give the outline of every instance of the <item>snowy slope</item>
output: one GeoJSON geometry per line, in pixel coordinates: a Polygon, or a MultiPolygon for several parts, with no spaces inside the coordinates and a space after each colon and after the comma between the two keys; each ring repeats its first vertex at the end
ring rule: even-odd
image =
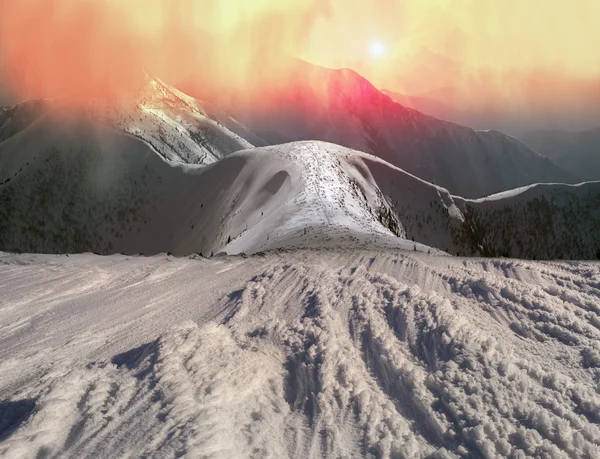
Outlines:
{"type": "Polygon", "coordinates": [[[499,200],[494,198],[471,201],[452,196],[447,190],[424,181],[371,155],[321,142],[303,142],[239,151],[207,167],[174,164],[161,158],[145,141],[89,120],[44,117],[0,144],[0,249],[8,251],[54,253],[92,252],[101,253],[154,254],[164,252],[180,254],[254,253],[273,249],[319,247],[370,246],[429,251],[429,247],[460,255],[487,255],[533,258],[596,259],[600,237],[599,184],[584,184],[578,187],[552,185],[535,187],[536,195],[519,190],[499,200]],[[539,237],[541,227],[545,237],[539,237]]]}
{"type": "Polygon", "coordinates": [[[587,182],[576,185],[556,184],[536,184],[473,200],[450,195],[446,190],[423,181],[379,160],[365,157],[365,162],[379,187],[406,232],[407,238],[439,249],[454,255],[469,256],[484,256],[533,259],[545,259],[600,260],[600,182],[587,182]]]}
{"type": "Polygon", "coordinates": [[[596,263],[554,263],[467,259],[375,251],[311,251],[272,253],[262,257],[212,259],[159,257],[0,255],[0,456],[7,458],[44,457],[337,458],[512,457],[600,457],[600,397],[597,384],[600,370],[600,266],[596,263]]]}
{"type": "Polygon", "coordinates": [[[429,116],[396,103],[355,72],[348,70],[331,70],[298,61],[289,73],[254,89],[245,88],[242,92],[226,97],[220,92],[206,93],[200,80],[179,85],[184,92],[202,98],[218,98],[215,103],[224,105],[239,120],[273,144],[299,140],[320,140],[330,142],[373,154],[423,179],[440,185],[457,195],[475,198],[533,183],[544,182],[570,182],[577,181],[568,173],[515,139],[495,131],[478,131],[429,116]]]}
{"type": "Polygon", "coordinates": [[[141,89],[133,97],[133,102],[129,100],[122,102],[99,100],[87,107],[90,116],[126,133],[136,136],[152,146],[165,158],[171,161],[193,164],[210,164],[235,151],[252,148],[254,144],[245,139],[250,140],[260,146],[265,143],[244,126],[224,114],[212,109],[209,104],[204,104],[170,87],[160,80],[146,77],[141,89]]]}
{"type": "Polygon", "coordinates": [[[251,148],[255,145],[266,144],[247,128],[207,103],[197,101],[170,87],[158,79],[153,79],[144,74],[138,90],[133,93],[119,98],[105,99],[91,99],[84,102],[67,98],[51,100],[31,100],[6,109],[0,113],[0,143],[24,130],[46,115],[50,115],[57,121],[60,116],[67,118],[84,118],[90,122],[112,127],[124,133],[137,137],[149,145],[167,160],[179,163],[202,164],[210,164],[235,151],[251,148]]]}
{"type": "Polygon", "coordinates": [[[208,256],[222,251],[251,253],[276,248],[363,245],[425,250],[430,249],[402,239],[404,231],[358,153],[333,145],[308,142],[236,152],[207,167],[176,165],[165,161],[139,139],[80,119],[69,121],[45,117],[23,132],[0,145],[0,247],[7,251],[63,253],[81,252],[154,254],[164,252],[188,255],[196,252],[208,256]]]}

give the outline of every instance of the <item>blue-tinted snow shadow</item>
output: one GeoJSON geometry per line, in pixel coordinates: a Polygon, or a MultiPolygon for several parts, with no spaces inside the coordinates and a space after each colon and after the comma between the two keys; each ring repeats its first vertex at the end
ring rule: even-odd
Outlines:
{"type": "Polygon", "coordinates": [[[31,416],[35,409],[36,403],[36,399],[23,399],[25,400],[11,401],[0,401],[0,441],[4,441],[27,420],[31,416]]]}

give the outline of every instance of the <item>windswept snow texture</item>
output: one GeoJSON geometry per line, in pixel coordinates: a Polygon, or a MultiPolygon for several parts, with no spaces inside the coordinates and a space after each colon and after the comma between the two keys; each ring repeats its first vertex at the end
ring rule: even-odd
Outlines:
{"type": "Polygon", "coordinates": [[[157,257],[0,255],[0,456],[7,458],[40,457],[340,458],[501,457],[600,457],[600,265],[592,263],[554,263],[450,258],[417,253],[307,250],[247,258],[225,257],[216,259],[157,257]]]}

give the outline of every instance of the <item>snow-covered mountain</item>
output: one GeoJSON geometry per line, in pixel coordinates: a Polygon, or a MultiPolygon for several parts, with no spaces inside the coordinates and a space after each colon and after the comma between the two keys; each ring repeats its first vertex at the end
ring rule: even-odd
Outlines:
{"type": "Polygon", "coordinates": [[[576,180],[568,173],[515,139],[495,131],[478,131],[432,117],[402,106],[378,90],[364,78],[350,70],[330,70],[298,61],[289,73],[265,84],[224,95],[225,90],[206,92],[200,80],[190,80],[178,86],[186,93],[202,98],[210,98],[271,143],[299,140],[322,140],[371,153],[419,177],[447,188],[454,194],[474,198],[538,182],[571,182],[576,180]]]}
{"type": "Polygon", "coordinates": [[[554,184],[537,184],[474,200],[453,196],[444,189],[419,179],[376,158],[363,157],[364,161],[378,186],[404,230],[407,238],[445,251],[455,255],[504,257],[534,259],[600,259],[600,182],[589,182],[576,185],[554,184]]]}
{"type": "Polygon", "coordinates": [[[466,223],[461,229],[461,233],[454,238],[468,243],[464,254],[470,255],[477,254],[495,257],[501,256],[516,258],[541,259],[600,259],[600,182],[588,182],[577,185],[553,184],[538,184],[502,193],[478,200],[464,200],[457,197],[456,202],[465,217],[466,223]]]}
{"type": "Polygon", "coordinates": [[[414,249],[413,244],[399,238],[403,233],[389,206],[358,155],[339,146],[305,143],[249,150],[231,154],[214,164],[204,167],[167,162],[140,139],[84,119],[68,120],[47,116],[30,128],[29,134],[11,138],[19,142],[10,146],[0,145],[0,246],[3,250],[58,253],[81,252],[155,254],[159,252],[215,254],[221,250],[250,253],[275,248],[354,245],[359,244],[414,249]]]}
{"type": "Polygon", "coordinates": [[[524,134],[520,137],[524,143],[549,158],[561,167],[584,180],[600,180],[600,128],[578,132],[558,130],[550,130],[532,131],[524,134]]]}
{"type": "MultiPolygon", "coordinates": [[[[12,142],[18,143],[20,139],[9,139],[32,127],[39,120],[47,116],[53,117],[56,122],[59,118],[72,119],[84,119],[92,123],[111,127],[142,140],[167,160],[178,163],[195,164],[211,164],[229,153],[266,144],[247,128],[208,103],[200,102],[170,87],[160,80],[151,78],[144,73],[137,92],[109,99],[91,99],[83,102],[65,98],[50,100],[30,100],[12,107],[3,108],[0,112],[0,143],[8,142],[7,146],[0,144],[0,148],[12,149],[12,142]]],[[[43,135],[39,142],[44,141],[43,135]]]]}
{"type": "Polygon", "coordinates": [[[205,167],[168,161],[146,141],[88,117],[74,118],[51,112],[0,144],[0,249],[9,251],[64,253],[80,252],[157,254],[164,251],[179,254],[255,253],[272,249],[317,247],[372,246],[436,252],[436,248],[461,255],[491,254],[543,258],[595,258],[600,218],[593,211],[600,192],[596,183],[577,187],[583,193],[573,194],[570,187],[554,186],[537,188],[551,190],[524,200],[525,192],[501,201],[518,223],[508,225],[486,200],[470,201],[453,197],[447,190],[424,181],[376,157],[332,144],[310,141],[239,151],[205,167]],[[528,244],[540,229],[535,223],[542,219],[568,220],[568,224],[545,225],[549,246],[528,244]],[[557,244],[579,233],[586,243],[557,244]]]}
{"type": "MultiPolygon", "coordinates": [[[[381,149],[376,156],[328,143],[310,141],[259,148],[265,142],[243,124],[209,104],[194,99],[145,74],[138,91],[126,97],[78,102],[67,99],[33,100],[0,111],[0,250],[39,252],[157,253],[168,252],[179,254],[253,253],[273,249],[361,245],[446,252],[463,255],[487,255],[532,258],[596,258],[599,248],[598,183],[576,186],[544,185],[487,199],[471,200],[458,197],[381,159],[381,149]]],[[[374,116],[373,104],[400,115],[398,125],[409,126],[411,145],[419,135],[435,143],[436,135],[430,129],[441,127],[444,137],[483,144],[482,138],[495,139],[486,145],[491,164],[506,156],[509,168],[494,170],[500,178],[525,157],[517,141],[496,132],[480,133],[431,118],[393,103],[354,73],[337,72],[339,90],[329,98],[329,111],[317,118],[304,117],[294,118],[299,130],[327,129],[330,135],[342,135],[338,128],[361,125],[339,143],[365,142],[380,146],[380,131],[372,130],[366,138],[364,120],[374,116]],[[352,106],[352,101],[365,107],[366,118],[342,116],[342,107],[352,106]],[[358,79],[360,92],[349,98],[348,92],[358,79]],[[327,124],[322,119],[334,112],[341,115],[327,124]]],[[[468,176],[481,166],[480,150],[473,149],[466,153],[473,156],[463,167],[449,161],[447,180],[459,180],[467,186],[483,182],[487,175],[468,176]]],[[[279,135],[290,120],[285,118],[272,122],[279,135]]],[[[437,166],[431,149],[423,161],[437,166]]],[[[299,115],[310,106],[300,104],[293,116],[299,115]]],[[[323,88],[329,95],[331,80],[322,80],[323,88]]],[[[297,101],[311,100],[301,91],[297,101]]],[[[546,161],[530,151],[533,159],[546,161]]],[[[392,133],[399,140],[402,130],[392,133]]]]}

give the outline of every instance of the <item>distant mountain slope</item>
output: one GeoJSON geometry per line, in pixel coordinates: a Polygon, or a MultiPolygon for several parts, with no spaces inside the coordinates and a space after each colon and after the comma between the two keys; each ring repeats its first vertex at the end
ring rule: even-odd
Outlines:
{"type": "Polygon", "coordinates": [[[557,130],[545,130],[528,132],[521,137],[524,143],[549,158],[561,167],[584,180],[600,180],[600,128],[591,130],[576,132],[557,130]]]}
{"type": "Polygon", "coordinates": [[[589,182],[578,185],[550,184],[539,184],[474,201],[455,198],[465,217],[466,223],[461,229],[462,235],[456,235],[457,240],[467,241],[466,254],[480,254],[488,256],[503,256],[515,258],[542,259],[600,259],[600,182],[589,182]]]}
{"type": "Polygon", "coordinates": [[[382,90],[381,92],[392,99],[395,102],[407,108],[413,109],[423,113],[429,115],[449,121],[456,122],[455,110],[454,112],[451,106],[432,98],[422,95],[417,95],[419,96],[403,94],[387,90],[382,90]]]}
{"type": "Polygon", "coordinates": [[[223,95],[227,90],[207,92],[199,80],[191,80],[179,86],[183,91],[200,98],[216,98],[216,103],[226,107],[238,119],[271,143],[299,140],[323,140],[370,153],[428,181],[436,183],[461,196],[478,197],[537,182],[563,182],[576,181],[565,171],[513,138],[497,132],[477,132],[472,129],[431,117],[396,103],[352,70],[330,70],[298,61],[290,73],[255,88],[223,95]]]}
{"type": "Polygon", "coordinates": [[[378,160],[365,158],[365,162],[382,192],[390,204],[406,232],[407,238],[448,252],[455,255],[505,257],[531,259],[600,259],[600,182],[592,182],[575,185],[553,184],[537,184],[476,200],[472,200],[450,195],[445,190],[413,177],[378,160]]]}
{"type": "Polygon", "coordinates": [[[210,105],[191,98],[170,87],[159,80],[145,76],[137,93],[109,100],[105,99],[92,99],[83,103],[66,98],[51,100],[31,100],[0,111],[0,142],[7,141],[13,136],[24,130],[46,115],[51,115],[55,117],[74,118],[82,117],[96,123],[112,127],[122,132],[139,138],[149,145],[166,159],[173,162],[197,164],[211,164],[231,152],[266,144],[247,128],[210,105]]]}
{"type": "Polygon", "coordinates": [[[0,143],[23,130],[38,119],[46,114],[50,108],[50,101],[39,99],[41,100],[32,100],[26,101],[14,106],[0,108],[0,143]]]}

